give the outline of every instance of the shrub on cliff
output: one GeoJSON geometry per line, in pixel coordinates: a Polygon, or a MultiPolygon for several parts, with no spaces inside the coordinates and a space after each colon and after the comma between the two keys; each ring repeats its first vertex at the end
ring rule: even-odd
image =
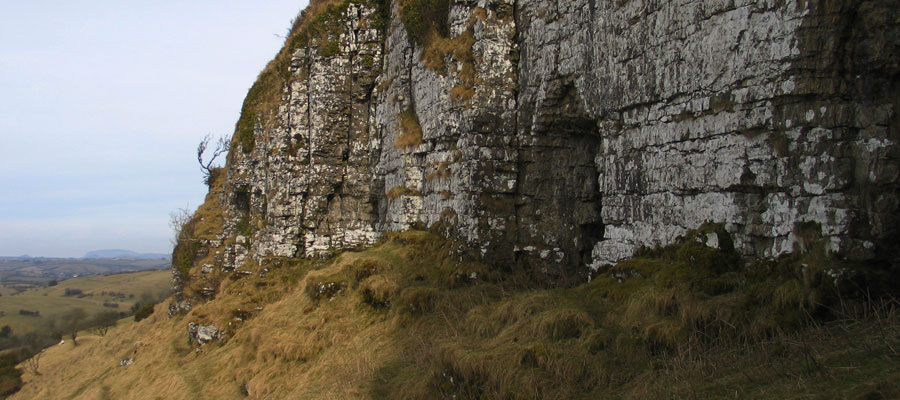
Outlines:
{"type": "Polygon", "coordinates": [[[143,304],[137,303],[134,305],[138,307],[135,308],[134,318],[135,322],[140,321],[148,317],[153,314],[156,303],[149,303],[143,304]]]}
{"type": "Polygon", "coordinates": [[[174,232],[174,237],[173,241],[175,245],[172,254],[172,267],[183,277],[188,276],[189,271],[193,264],[195,256],[199,248],[199,244],[194,235],[194,229],[197,224],[198,219],[187,209],[178,209],[170,213],[170,226],[174,232]]]}
{"type": "Polygon", "coordinates": [[[423,140],[423,135],[421,126],[417,116],[414,111],[414,110],[410,109],[399,114],[399,126],[401,133],[397,138],[395,142],[395,148],[405,150],[412,149],[422,144],[423,140]]]}
{"type": "Polygon", "coordinates": [[[442,37],[447,37],[449,34],[449,27],[448,20],[450,8],[452,4],[452,0],[402,0],[401,5],[401,19],[410,38],[414,42],[420,44],[425,44],[432,32],[436,33],[442,37]]]}
{"type": "Polygon", "coordinates": [[[100,336],[105,336],[108,331],[117,324],[120,314],[114,311],[101,311],[92,317],[87,324],[89,326],[100,336]]]}

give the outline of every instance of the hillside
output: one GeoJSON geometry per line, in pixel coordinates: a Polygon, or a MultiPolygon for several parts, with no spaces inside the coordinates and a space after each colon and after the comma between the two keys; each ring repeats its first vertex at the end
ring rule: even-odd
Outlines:
{"type": "Polygon", "coordinates": [[[74,308],[82,308],[89,316],[102,311],[113,311],[128,313],[135,303],[153,301],[170,296],[172,286],[170,270],[153,270],[140,272],[82,277],[66,280],[55,286],[34,288],[15,294],[4,294],[0,299],[0,326],[9,325],[14,334],[23,334],[40,327],[50,319],[59,318],[74,308]],[[37,312],[39,316],[22,315],[19,310],[37,312]]]}
{"type": "Polygon", "coordinates": [[[838,299],[833,281],[818,264],[801,271],[797,263],[809,263],[810,257],[738,268],[732,252],[708,248],[689,237],[680,244],[633,260],[583,286],[542,290],[528,273],[493,274],[464,247],[422,231],[394,235],[369,250],[343,253],[327,260],[299,260],[252,271],[252,277],[233,276],[223,283],[219,297],[184,314],[167,317],[165,303],[147,320],[117,328],[103,338],[84,340],[80,346],[53,346],[42,359],[41,376],[26,374],[24,389],[12,398],[65,398],[92,399],[141,397],[163,399],[377,398],[385,399],[458,398],[585,399],[608,398],[838,398],[883,399],[900,397],[900,323],[896,301],[862,308],[859,298],[838,299]],[[192,322],[227,326],[220,341],[213,330],[189,340],[185,328],[192,322]],[[134,356],[134,364],[119,367],[120,360],[134,356]],[[836,322],[817,324],[825,315],[836,322]]]}
{"type": "Polygon", "coordinates": [[[0,282],[3,286],[3,293],[6,294],[8,289],[14,290],[18,288],[25,289],[37,286],[42,286],[53,280],[60,281],[78,276],[112,274],[116,273],[169,268],[171,263],[164,259],[86,259],[30,257],[28,258],[0,258],[0,282]]]}
{"type": "Polygon", "coordinates": [[[170,255],[169,254],[149,253],[138,253],[130,250],[114,249],[105,249],[103,250],[94,250],[86,253],[83,258],[88,259],[100,259],[113,258],[136,259],[169,259],[170,255]]]}
{"type": "Polygon", "coordinates": [[[894,398],[900,396],[900,327],[897,296],[900,292],[900,145],[900,1],[698,2],[499,0],[315,0],[294,22],[282,49],[260,74],[244,100],[224,167],[209,170],[207,199],[178,230],[172,261],[176,292],[146,320],[119,328],[85,346],[48,348],[41,375],[28,375],[18,398],[357,398],[558,399],[581,398],[894,398]]]}

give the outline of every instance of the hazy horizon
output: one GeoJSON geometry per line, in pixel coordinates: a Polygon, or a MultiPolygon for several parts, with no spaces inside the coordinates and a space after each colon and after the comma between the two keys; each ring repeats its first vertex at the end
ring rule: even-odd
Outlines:
{"type": "Polygon", "coordinates": [[[178,208],[197,208],[207,191],[194,155],[197,144],[205,134],[227,135],[233,132],[244,96],[258,74],[279,49],[292,20],[308,1],[280,1],[261,3],[235,0],[215,1],[188,2],[6,2],[0,6],[0,133],[3,139],[0,154],[0,256],[79,257],[95,249],[124,249],[142,253],[167,253],[171,251],[169,213],[178,208]]]}
{"type": "Polygon", "coordinates": [[[25,254],[16,255],[0,254],[0,258],[40,258],[63,259],[74,259],[111,258],[109,257],[91,257],[91,253],[104,252],[129,252],[139,256],[159,255],[160,256],[171,257],[171,253],[167,252],[166,253],[146,252],[136,252],[126,249],[95,249],[84,252],[86,253],[79,256],[60,257],[44,256],[25,254]]]}

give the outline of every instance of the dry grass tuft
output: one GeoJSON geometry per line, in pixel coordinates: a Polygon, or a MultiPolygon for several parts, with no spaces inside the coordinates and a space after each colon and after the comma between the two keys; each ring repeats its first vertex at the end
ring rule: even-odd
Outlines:
{"type": "Polygon", "coordinates": [[[418,190],[412,189],[405,186],[395,186],[388,191],[385,195],[388,199],[396,199],[405,196],[419,196],[422,194],[418,190]]]}
{"type": "Polygon", "coordinates": [[[430,166],[435,169],[426,176],[426,181],[430,182],[436,179],[446,179],[451,177],[452,173],[450,170],[450,161],[445,161],[431,165],[430,166]]]}
{"type": "Polygon", "coordinates": [[[386,91],[392,85],[396,78],[397,77],[392,77],[386,80],[385,80],[377,86],[378,93],[382,93],[386,91]]]}
{"type": "Polygon", "coordinates": [[[375,308],[379,308],[390,307],[395,300],[399,291],[399,285],[393,280],[383,275],[375,275],[369,277],[362,281],[360,286],[362,295],[365,303],[370,305],[375,308]]]}
{"type": "Polygon", "coordinates": [[[395,148],[402,150],[408,150],[417,147],[423,143],[423,138],[422,129],[417,116],[413,110],[408,110],[403,112],[399,116],[399,126],[401,133],[397,138],[395,142],[395,148]]]}
{"type": "Polygon", "coordinates": [[[447,67],[447,61],[451,60],[463,63],[474,63],[474,58],[472,47],[475,42],[473,30],[469,29],[455,38],[449,38],[433,33],[422,55],[426,67],[442,74],[446,73],[447,67]]]}
{"type": "Polygon", "coordinates": [[[475,95],[475,87],[479,82],[475,69],[475,58],[472,48],[475,42],[473,29],[471,27],[455,38],[449,38],[433,33],[422,54],[426,66],[439,74],[445,75],[449,72],[453,74],[458,78],[460,83],[451,89],[450,94],[452,100],[469,102],[475,95]]]}
{"type": "Polygon", "coordinates": [[[450,92],[451,99],[455,101],[468,101],[474,97],[475,91],[473,87],[468,86],[464,84],[460,84],[452,88],[450,92]]]}

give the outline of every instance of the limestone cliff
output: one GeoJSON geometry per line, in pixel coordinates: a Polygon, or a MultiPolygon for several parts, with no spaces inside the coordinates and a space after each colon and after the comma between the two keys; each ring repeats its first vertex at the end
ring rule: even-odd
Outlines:
{"type": "Polygon", "coordinates": [[[823,238],[831,255],[856,260],[895,257],[898,237],[898,142],[900,131],[900,1],[586,0],[328,0],[315,2],[298,19],[284,47],[250,91],[237,126],[222,185],[212,198],[224,209],[222,231],[193,250],[214,256],[204,269],[230,271],[252,262],[262,266],[279,258],[321,256],[340,249],[373,244],[382,232],[422,226],[464,240],[497,265],[525,263],[553,274],[580,275],[630,256],[638,248],[669,244],[681,234],[706,222],[723,224],[741,255],[769,258],[803,248],[810,237],[823,238]]]}

